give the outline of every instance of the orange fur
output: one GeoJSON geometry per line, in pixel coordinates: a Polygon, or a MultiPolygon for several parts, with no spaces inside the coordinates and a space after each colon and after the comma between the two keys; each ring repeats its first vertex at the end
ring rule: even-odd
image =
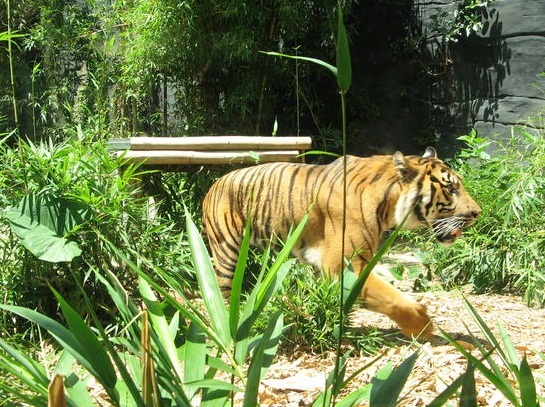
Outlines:
{"type": "MultiPolygon", "coordinates": [[[[459,177],[440,160],[432,148],[428,148],[422,157],[404,156],[398,152],[390,156],[375,156],[364,158],[346,156],[347,185],[345,250],[342,254],[343,182],[343,158],[339,159],[328,165],[315,165],[292,163],[272,163],[236,170],[220,178],[210,189],[203,203],[203,223],[222,289],[229,290],[248,214],[251,218],[252,242],[259,247],[268,243],[273,235],[284,239],[292,225],[296,225],[307,212],[309,219],[292,253],[299,259],[330,275],[335,275],[342,270],[342,256],[352,259],[353,268],[357,274],[364,268],[376,251],[383,233],[398,226],[406,216],[405,228],[427,227],[433,229],[439,241],[450,245],[476,218],[481,210],[465,190],[459,177]]],[[[362,289],[361,298],[368,309],[387,315],[396,322],[407,336],[428,336],[433,329],[425,306],[407,298],[399,291],[372,272],[362,289]]]]}

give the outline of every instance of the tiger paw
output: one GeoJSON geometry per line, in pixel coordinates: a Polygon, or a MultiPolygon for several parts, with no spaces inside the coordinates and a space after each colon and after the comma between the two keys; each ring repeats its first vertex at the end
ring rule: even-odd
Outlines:
{"type": "Polygon", "coordinates": [[[427,307],[423,304],[415,302],[406,305],[396,313],[394,320],[398,325],[403,333],[409,338],[426,339],[430,337],[433,333],[434,328],[431,319],[427,313],[427,307]]]}

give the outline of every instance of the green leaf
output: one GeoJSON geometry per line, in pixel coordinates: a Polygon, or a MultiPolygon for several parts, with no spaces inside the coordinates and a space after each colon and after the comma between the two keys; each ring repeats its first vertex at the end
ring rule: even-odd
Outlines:
{"type": "Polygon", "coordinates": [[[304,57],[285,54],[274,52],[265,52],[261,51],[262,53],[273,56],[277,56],[287,58],[298,60],[306,61],[314,63],[326,68],[327,69],[336,77],[337,75],[337,68],[334,66],[321,60],[314,58],[304,57]]]}
{"type": "Polygon", "coordinates": [[[211,260],[201,235],[191,218],[189,213],[186,209],[186,221],[189,244],[191,251],[191,255],[195,269],[201,295],[209,315],[212,327],[215,331],[222,342],[222,346],[227,349],[230,339],[230,321],[211,260]]]}
{"type": "MultiPolygon", "coordinates": [[[[77,361],[89,371],[97,380],[101,381],[104,385],[113,387],[116,381],[115,372],[112,377],[113,368],[110,363],[111,370],[108,366],[103,366],[104,356],[100,354],[99,355],[89,354],[87,349],[85,349],[79,339],[80,331],[77,337],[73,332],[52,319],[35,311],[23,307],[0,304],[0,308],[19,315],[47,330],[63,348],[75,357],[77,361]],[[93,359],[96,357],[101,360],[97,362],[93,359]],[[98,366],[99,371],[95,370],[98,366]]],[[[80,334],[84,336],[89,335],[89,331],[94,335],[88,327],[80,334]]],[[[86,338],[83,342],[88,342],[90,338],[86,338]]],[[[100,353],[105,352],[101,349],[100,353]]]]}
{"type": "Polygon", "coordinates": [[[351,60],[350,55],[349,43],[344,22],[342,9],[339,4],[338,9],[338,29],[336,49],[337,78],[337,82],[340,90],[343,94],[347,92],[351,84],[352,78],[351,60]]]}
{"type": "Polygon", "coordinates": [[[538,403],[536,389],[536,384],[532,372],[525,355],[523,359],[520,364],[520,367],[518,377],[519,384],[521,397],[522,407],[537,407],[538,403]]]}
{"type": "Polygon", "coordinates": [[[256,303],[254,308],[260,308],[264,301],[270,294],[270,289],[274,282],[280,269],[284,264],[288,258],[294,246],[297,242],[308,220],[308,213],[302,219],[294,231],[290,233],[282,249],[279,253],[269,272],[265,277],[262,284],[260,286],[257,295],[256,303]]]}
{"type": "Polygon", "coordinates": [[[252,407],[257,406],[259,391],[259,385],[261,380],[270,366],[275,356],[283,329],[283,314],[279,310],[271,319],[259,343],[254,352],[248,371],[248,377],[244,396],[243,407],[252,407]]]}
{"type": "Polygon", "coordinates": [[[94,332],[75,310],[70,306],[58,292],[53,289],[52,290],[58,301],[64,316],[68,324],[70,331],[74,333],[85,356],[95,372],[99,381],[107,388],[114,388],[117,380],[115,371],[107,353],[94,332]]]}
{"type": "Polygon", "coordinates": [[[401,363],[386,379],[373,378],[373,385],[371,389],[369,407],[392,407],[396,406],[400,394],[413,368],[419,352],[415,352],[401,363]]]}
{"type": "Polygon", "coordinates": [[[345,313],[349,312],[359,296],[367,278],[375,266],[388,250],[394,242],[402,227],[405,221],[406,216],[401,225],[397,227],[390,235],[375,254],[370,261],[360,273],[351,288],[349,294],[345,297],[343,307],[345,313]]]}
{"type": "Polygon", "coordinates": [[[230,298],[229,319],[231,336],[235,338],[237,332],[240,315],[240,306],[242,289],[249,251],[251,231],[251,217],[248,215],[248,221],[245,228],[245,231],[233,277],[230,298]]]}
{"type": "Polygon", "coordinates": [[[168,362],[180,381],[182,381],[184,376],[179,362],[178,355],[174,340],[170,334],[169,326],[167,322],[160,304],[147,281],[140,277],[139,278],[139,289],[147,308],[151,324],[156,334],[157,340],[160,347],[160,352],[167,358],[168,362]]]}
{"type": "Polygon", "coordinates": [[[477,407],[477,398],[474,373],[474,368],[471,360],[468,360],[467,369],[462,381],[462,386],[460,396],[460,407],[477,407]]]}
{"type": "Polygon", "coordinates": [[[12,230],[28,250],[39,259],[50,262],[68,262],[80,255],[81,251],[76,242],[68,240],[65,236],[71,233],[87,220],[91,218],[92,214],[89,207],[80,203],[51,195],[44,194],[39,196],[31,194],[23,198],[18,207],[10,207],[6,212],[6,217],[10,223],[12,230]]]}
{"type": "MultiPolygon", "coordinates": [[[[184,355],[183,359],[184,363],[184,382],[187,383],[195,382],[204,379],[207,351],[206,339],[204,333],[197,324],[191,323],[188,330],[186,341],[184,348],[184,355]]],[[[186,389],[187,398],[191,399],[198,390],[199,387],[188,385],[187,384],[186,389]]]]}

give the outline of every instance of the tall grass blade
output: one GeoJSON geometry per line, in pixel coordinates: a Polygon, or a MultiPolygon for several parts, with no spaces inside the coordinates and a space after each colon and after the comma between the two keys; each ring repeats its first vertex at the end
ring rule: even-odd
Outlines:
{"type": "Polygon", "coordinates": [[[141,351],[142,379],[141,385],[142,389],[142,397],[146,407],[159,407],[159,398],[160,396],[157,383],[153,357],[152,354],[152,348],[150,336],[150,328],[148,316],[148,311],[144,310],[142,314],[141,351]]]}
{"type": "MultiPolygon", "coordinates": [[[[186,341],[183,352],[184,370],[184,382],[187,383],[196,382],[205,378],[205,373],[207,353],[207,349],[206,338],[203,332],[197,324],[191,323],[188,330],[186,341]]],[[[186,393],[189,399],[193,398],[199,388],[195,386],[187,385],[185,387],[186,393]]]]}
{"type": "MultiPolygon", "coordinates": [[[[482,360],[485,360],[494,367],[494,370],[490,369],[458,343],[458,342],[448,335],[445,331],[441,329],[442,335],[449,340],[449,341],[466,359],[471,360],[473,367],[477,369],[514,405],[517,405],[517,397],[512,386],[501,371],[497,365],[490,356],[495,350],[493,347],[491,351],[483,353],[482,360]]],[[[481,351],[485,351],[483,347],[481,351]]]]}
{"type": "Polygon", "coordinates": [[[445,388],[442,392],[429,403],[428,403],[426,407],[440,407],[445,405],[452,395],[454,395],[458,389],[462,384],[466,374],[462,374],[445,388]]]}
{"type": "Polygon", "coordinates": [[[115,387],[117,379],[115,371],[107,353],[94,332],[75,310],[70,306],[58,292],[52,289],[53,292],[58,301],[69,328],[72,333],[77,333],[76,337],[82,350],[84,351],[86,357],[93,368],[98,375],[97,379],[106,386],[111,388],[115,387]]]}
{"type": "Polygon", "coordinates": [[[460,396],[460,407],[477,407],[477,398],[475,382],[474,369],[471,359],[468,359],[467,368],[462,380],[462,386],[460,396]]]}
{"type": "Polygon", "coordinates": [[[209,315],[212,327],[225,348],[230,341],[230,320],[224,302],[222,294],[217,281],[216,274],[199,230],[198,230],[186,208],[186,222],[189,244],[191,251],[191,255],[195,269],[201,295],[209,315]]]}
{"type": "Polygon", "coordinates": [[[160,350],[164,355],[170,366],[177,375],[177,379],[181,382],[183,381],[183,372],[181,368],[177,350],[173,339],[170,333],[169,326],[160,304],[148,283],[141,277],[139,277],[139,289],[145,304],[152,325],[155,333],[160,350]]]}
{"type": "Polygon", "coordinates": [[[302,219],[299,224],[293,232],[289,234],[284,245],[270,269],[264,278],[263,282],[259,286],[256,301],[254,308],[256,309],[260,308],[267,296],[270,296],[270,289],[273,284],[278,272],[290,255],[292,249],[298,240],[308,220],[308,213],[302,219]]]}
{"type": "Polygon", "coordinates": [[[259,385],[261,380],[270,366],[274,358],[280,339],[283,328],[283,314],[279,311],[273,315],[266,330],[265,331],[254,352],[248,371],[248,376],[243,403],[243,407],[253,407],[258,405],[259,385]]]}
{"type": "Polygon", "coordinates": [[[230,299],[229,318],[231,337],[234,338],[236,337],[240,315],[240,309],[242,289],[249,251],[251,231],[251,217],[248,217],[248,221],[245,228],[245,231],[240,250],[234,274],[232,283],[230,299]]]}
{"type": "Polygon", "coordinates": [[[526,355],[525,355],[520,364],[519,373],[517,377],[519,383],[521,403],[522,407],[536,407],[539,405],[536,390],[536,385],[535,380],[533,376],[531,368],[528,363],[526,355]]]}
{"type": "Polygon", "coordinates": [[[375,380],[372,385],[369,404],[370,407],[392,407],[396,406],[400,394],[413,368],[418,356],[418,352],[415,352],[401,363],[398,367],[393,370],[389,377],[383,380],[375,380]]]}
{"type": "Polygon", "coordinates": [[[348,359],[350,355],[350,352],[346,352],[344,355],[340,356],[338,361],[339,365],[339,369],[333,369],[327,376],[325,384],[325,388],[315,400],[311,406],[315,407],[329,406],[336,397],[339,389],[338,383],[344,382],[343,381],[346,370],[346,364],[348,359]]]}

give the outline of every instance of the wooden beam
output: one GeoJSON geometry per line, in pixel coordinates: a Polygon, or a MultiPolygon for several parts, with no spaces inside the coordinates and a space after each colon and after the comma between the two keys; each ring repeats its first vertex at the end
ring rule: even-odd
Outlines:
{"type": "Polygon", "coordinates": [[[252,151],[263,150],[310,150],[312,142],[311,137],[303,136],[299,137],[291,136],[280,136],[276,137],[266,136],[208,136],[186,137],[142,137],[132,137],[125,139],[112,139],[109,144],[112,149],[119,150],[129,149],[134,151],[141,150],[198,150],[202,151],[217,150],[248,150],[252,151]]]}
{"type": "Polygon", "coordinates": [[[118,151],[117,155],[121,158],[133,163],[142,163],[148,165],[169,165],[220,164],[251,164],[282,161],[300,161],[298,157],[300,153],[299,150],[251,151],[181,151],[165,150],[139,151],[132,150],[130,151],[118,151]]]}

